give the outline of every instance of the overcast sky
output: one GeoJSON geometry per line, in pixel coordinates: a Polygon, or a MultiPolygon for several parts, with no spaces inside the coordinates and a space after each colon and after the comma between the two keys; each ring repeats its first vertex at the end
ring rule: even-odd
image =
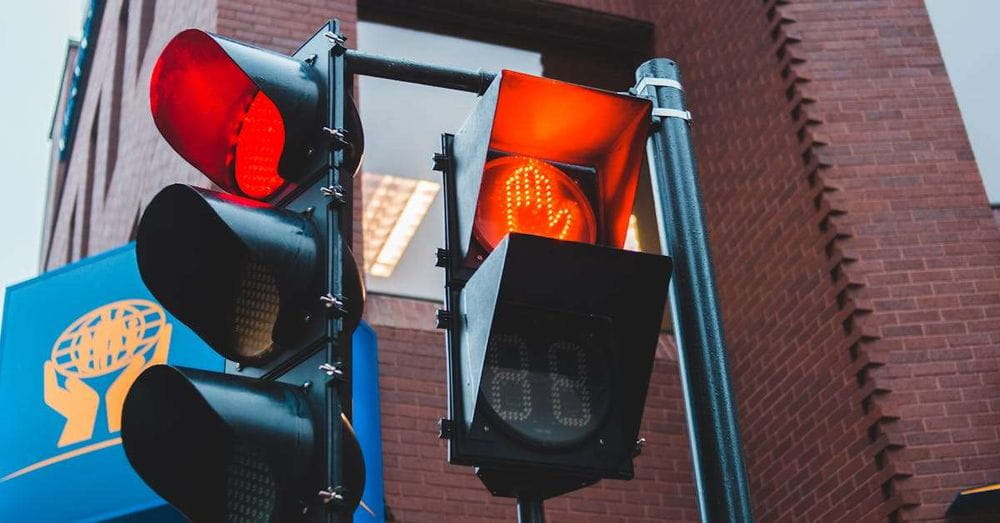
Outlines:
{"type": "MultiPolygon", "coordinates": [[[[4,71],[0,89],[0,176],[3,186],[0,222],[0,288],[35,276],[37,272],[49,153],[48,131],[53,112],[68,39],[80,39],[85,0],[31,0],[5,2],[0,17],[0,71],[4,71]]],[[[0,291],[0,311],[3,306],[3,293],[0,291]]]]}
{"type": "Polygon", "coordinates": [[[997,31],[997,22],[1000,18],[1000,0],[925,0],[931,19],[973,148],[991,202],[1000,203],[1000,149],[997,145],[997,130],[1000,119],[1000,101],[997,94],[1000,81],[1000,35],[997,31]]]}
{"type": "MultiPolygon", "coordinates": [[[[0,71],[4,71],[4,81],[0,82],[0,156],[2,160],[3,202],[0,208],[0,289],[37,275],[49,147],[47,134],[55,102],[67,40],[79,38],[86,0],[33,0],[6,2],[0,17],[0,71]]],[[[1000,17],[1000,0],[926,0],[980,168],[984,176],[991,201],[1000,203],[1000,147],[995,146],[994,130],[1000,118],[1000,98],[995,93],[1000,82],[1000,37],[995,27],[1000,17]]],[[[3,306],[3,295],[0,291],[0,311],[3,306]]]]}

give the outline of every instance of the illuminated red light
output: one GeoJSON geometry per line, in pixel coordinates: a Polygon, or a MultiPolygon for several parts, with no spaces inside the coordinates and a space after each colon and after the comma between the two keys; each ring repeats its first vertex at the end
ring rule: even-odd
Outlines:
{"type": "Polygon", "coordinates": [[[240,45],[198,30],[186,30],[174,37],[163,51],[154,67],[150,82],[150,105],[154,121],[166,141],[186,160],[225,191],[263,200],[278,191],[286,182],[278,175],[278,164],[286,142],[285,129],[280,112],[275,104],[233,59],[223,45],[235,48],[240,45]]]}
{"type": "Polygon", "coordinates": [[[235,153],[235,181],[240,190],[247,195],[254,198],[266,198],[278,190],[284,183],[277,170],[284,143],[285,132],[281,115],[274,103],[260,91],[255,97],[244,117],[237,137],[235,153]]]}
{"type": "Polygon", "coordinates": [[[495,159],[487,163],[484,170],[479,201],[476,211],[474,229],[477,239],[490,251],[511,231],[564,240],[593,243],[597,240],[597,227],[594,214],[586,197],[569,176],[549,163],[537,159],[521,156],[509,156],[495,159]]]}

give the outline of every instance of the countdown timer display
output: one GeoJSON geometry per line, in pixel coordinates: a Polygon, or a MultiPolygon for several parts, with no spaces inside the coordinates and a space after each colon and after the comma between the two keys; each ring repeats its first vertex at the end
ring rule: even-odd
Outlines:
{"type": "Polygon", "coordinates": [[[487,347],[480,386],[480,397],[488,407],[501,429],[513,436],[543,447],[557,447],[575,444],[583,441],[602,425],[610,409],[611,371],[608,356],[611,322],[604,317],[551,312],[535,308],[506,303],[499,304],[487,347]]]}

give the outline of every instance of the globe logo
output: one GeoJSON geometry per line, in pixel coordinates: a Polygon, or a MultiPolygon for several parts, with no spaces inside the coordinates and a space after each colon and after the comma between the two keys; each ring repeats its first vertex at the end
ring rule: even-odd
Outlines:
{"type": "Polygon", "coordinates": [[[120,431],[121,408],[128,389],[142,370],[153,364],[165,363],[169,349],[171,327],[162,308],[154,302],[141,299],[129,299],[111,303],[90,311],[71,323],[58,337],[52,347],[51,358],[44,363],[44,402],[67,419],[58,443],[59,448],[92,438],[101,398],[91,382],[98,377],[119,373],[104,392],[108,429],[109,433],[120,431]]]}

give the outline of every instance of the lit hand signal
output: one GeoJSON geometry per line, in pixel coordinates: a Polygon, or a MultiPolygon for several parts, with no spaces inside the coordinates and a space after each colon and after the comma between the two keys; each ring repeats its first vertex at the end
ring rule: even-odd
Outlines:
{"type": "Polygon", "coordinates": [[[582,191],[572,179],[556,167],[546,162],[532,158],[517,156],[507,156],[490,161],[486,166],[483,178],[483,197],[477,210],[476,232],[481,240],[492,249],[507,233],[516,232],[579,242],[593,242],[597,233],[594,215],[582,191]]]}

